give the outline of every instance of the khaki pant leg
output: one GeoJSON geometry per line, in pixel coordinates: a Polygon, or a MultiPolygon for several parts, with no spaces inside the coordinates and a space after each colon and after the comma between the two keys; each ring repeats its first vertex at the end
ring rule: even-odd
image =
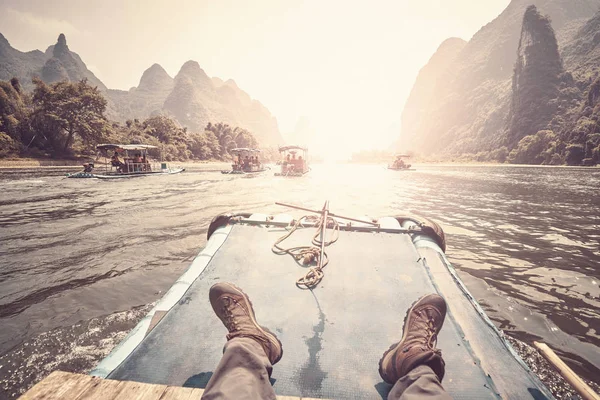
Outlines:
{"type": "Polygon", "coordinates": [[[261,345],[253,339],[247,338],[234,338],[226,343],[223,356],[206,387],[202,399],[206,400],[219,399],[277,399],[269,379],[272,371],[272,366],[261,345]]]}
{"type": "Polygon", "coordinates": [[[446,400],[452,400],[449,394],[443,388],[437,376],[429,366],[422,365],[413,369],[406,375],[398,380],[388,395],[388,400],[421,400],[425,399],[446,400]]]}

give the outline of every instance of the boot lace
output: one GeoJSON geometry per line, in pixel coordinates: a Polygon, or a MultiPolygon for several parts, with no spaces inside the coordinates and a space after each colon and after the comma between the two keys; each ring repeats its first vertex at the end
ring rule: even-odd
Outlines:
{"type": "Polygon", "coordinates": [[[437,341],[437,331],[434,317],[432,313],[423,310],[419,310],[417,313],[418,317],[415,322],[415,334],[413,334],[413,338],[417,339],[421,343],[424,345],[423,350],[431,350],[436,353],[440,353],[440,350],[435,348],[437,341]]]}
{"type": "Polygon", "coordinates": [[[233,308],[238,305],[238,302],[234,299],[227,297],[223,298],[223,306],[222,310],[225,318],[225,324],[227,329],[231,333],[238,331],[239,329],[237,325],[237,322],[233,314],[233,308]]]}

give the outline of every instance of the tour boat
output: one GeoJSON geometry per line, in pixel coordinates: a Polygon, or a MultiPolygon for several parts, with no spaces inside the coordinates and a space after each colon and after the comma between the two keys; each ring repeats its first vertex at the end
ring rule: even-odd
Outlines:
{"type": "Polygon", "coordinates": [[[416,169],[411,168],[411,164],[408,164],[408,158],[410,158],[410,155],[402,154],[398,154],[397,156],[396,154],[394,161],[390,164],[388,165],[388,169],[392,170],[401,171],[413,171],[416,169]]]}
{"type": "Polygon", "coordinates": [[[438,293],[447,301],[448,312],[436,346],[441,349],[447,367],[442,386],[456,399],[553,399],[552,394],[526,365],[468,290],[445,255],[446,239],[440,226],[426,219],[412,216],[364,217],[346,217],[334,214],[326,204],[321,211],[288,205],[303,212],[297,215],[285,214],[239,213],[216,216],[207,228],[207,243],[188,268],[150,312],[110,354],[91,371],[92,376],[121,381],[134,381],[145,390],[184,387],[200,396],[221,357],[227,331],[212,309],[208,297],[210,287],[219,281],[229,281],[242,288],[252,301],[258,322],[277,334],[283,345],[283,358],[274,366],[271,379],[276,395],[318,398],[386,398],[391,386],[383,382],[378,372],[378,362],[385,350],[401,337],[404,315],[414,301],[425,294],[438,293]],[[300,247],[321,254],[307,266],[290,255],[300,247]]]}
{"type": "Polygon", "coordinates": [[[308,149],[304,147],[294,145],[284,146],[278,148],[281,155],[281,162],[280,164],[281,168],[280,172],[275,173],[275,176],[297,177],[302,176],[310,171],[308,164],[308,149]]]}
{"type": "Polygon", "coordinates": [[[234,148],[229,151],[233,156],[232,170],[226,170],[220,171],[224,174],[253,174],[263,172],[267,170],[260,160],[260,156],[261,150],[249,148],[234,148]]]}
{"type": "Polygon", "coordinates": [[[166,162],[156,161],[151,158],[151,154],[157,146],[141,144],[101,144],[95,147],[98,152],[98,156],[102,158],[103,162],[98,164],[91,162],[83,165],[84,171],[66,175],[69,178],[86,178],[113,179],[137,177],[142,176],[154,175],[177,174],[186,170],[183,168],[170,168],[166,162]]]}

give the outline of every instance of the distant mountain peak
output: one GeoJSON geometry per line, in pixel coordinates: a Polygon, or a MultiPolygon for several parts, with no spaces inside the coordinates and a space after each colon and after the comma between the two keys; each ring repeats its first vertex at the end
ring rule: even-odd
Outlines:
{"type": "Polygon", "coordinates": [[[60,33],[57,42],[58,45],[67,46],[66,40],[66,36],[62,33],[60,33]]]}
{"type": "Polygon", "coordinates": [[[168,89],[172,88],[173,84],[173,79],[164,69],[161,65],[155,63],[144,72],[141,78],[137,90],[143,90],[168,89]]]}
{"type": "Polygon", "coordinates": [[[229,80],[225,81],[225,84],[235,88],[239,88],[236,82],[232,79],[227,79],[229,80]]]}
{"type": "Polygon", "coordinates": [[[69,50],[66,40],[66,36],[62,33],[61,33],[58,38],[56,44],[53,49],[53,56],[55,57],[59,57],[63,54],[64,54],[70,51],[69,50]]]}
{"type": "Polygon", "coordinates": [[[185,62],[178,73],[175,78],[176,84],[187,84],[191,82],[195,87],[200,88],[204,90],[214,91],[214,85],[211,79],[200,66],[198,62],[191,60],[185,62]]]}
{"type": "Polygon", "coordinates": [[[444,47],[451,46],[459,45],[463,45],[467,43],[468,42],[463,39],[458,37],[450,37],[443,41],[438,48],[438,50],[444,47]]]}
{"type": "Polygon", "coordinates": [[[178,74],[179,75],[186,75],[192,77],[201,76],[205,76],[207,77],[206,73],[202,69],[197,61],[191,60],[189,60],[183,64],[178,74]]]}
{"type": "Polygon", "coordinates": [[[152,66],[147,69],[147,71],[157,71],[166,73],[166,72],[163,67],[159,64],[158,63],[154,63],[152,66]]]}

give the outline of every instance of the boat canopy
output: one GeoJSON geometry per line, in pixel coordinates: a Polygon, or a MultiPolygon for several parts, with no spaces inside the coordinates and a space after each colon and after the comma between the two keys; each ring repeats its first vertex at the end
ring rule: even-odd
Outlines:
{"type": "Polygon", "coordinates": [[[289,145],[287,146],[280,146],[279,148],[279,152],[283,152],[293,150],[301,150],[305,152],[306,152],[309,150],[305,147],[294,145],[289,145]]]}
{"type": "Polygon", "coordinates": [[[130,144],[126,145],[116,144],[100,144],[96,146],[97,151],[98,150],[113,150],[117,149],[130,150],[141,150],[154,149],[159,147],[153,145],[137,144],[130,144]]]}

